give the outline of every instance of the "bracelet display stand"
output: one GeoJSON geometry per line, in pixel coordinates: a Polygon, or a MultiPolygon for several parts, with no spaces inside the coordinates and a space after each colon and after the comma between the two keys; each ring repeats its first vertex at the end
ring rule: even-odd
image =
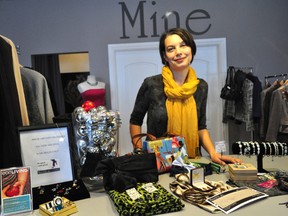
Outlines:
{"type": "Polygon", "coordinates": [[[288,147],[287,143],[279,142],[264,142],[248,141],[250,142],[237,141],[232,144],[232,150],[233,154],[243,155],[248,156],[256,155],[257,157],[257,169],[259,173],[264,173],[268,172],[263,168],[263,157],[266,156],[273,156],[271,157],[277,156],[279,157],[288,155],[288,147]]]}

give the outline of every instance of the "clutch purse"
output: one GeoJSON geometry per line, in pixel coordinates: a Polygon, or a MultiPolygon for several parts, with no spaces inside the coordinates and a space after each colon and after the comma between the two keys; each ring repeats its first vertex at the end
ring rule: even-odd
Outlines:
{"type": "Polygon", "coordinates": [[[150,140],[143,141],[143,151],[149,153],[155,153],[158,172],[161,173],[169,172],[172,166],[172,162],[178,157],[182,158],[184,162],[188,159],[188,154],[186,148],[185,140],[183,136],[174,136],[170,137],[166,137],[159,139],[148,141],[150,140]]]}

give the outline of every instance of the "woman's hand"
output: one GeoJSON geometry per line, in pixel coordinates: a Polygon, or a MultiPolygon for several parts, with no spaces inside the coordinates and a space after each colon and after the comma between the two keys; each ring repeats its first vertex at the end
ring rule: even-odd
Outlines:
{"type": "Polygon", "coordinates": [[[216,154],[211,155],[211,160],[214,162],[223,166],[227,164],[228,163],[233,163],[231,164],[240,163],[244,162],[241,159],[232,157],[231,156],[223,155],[222,155],[218,153],[214,153],[216,154]]]}
{"type": "Polygon", "coordinates": [[[212,161],[218,164],[223,166],[227,164],[228,163],[233,163],[231,164],[238,163],[242,163],[242,160],[238,158],[230,157],[232,156],[223,155],[219,153],[217,153],[214,145],[212,142],[209,132],[207,129],[204,129],[199,131],[199,138],[201,143],[204,148],[208,153],[209,154],[212,161]]]}

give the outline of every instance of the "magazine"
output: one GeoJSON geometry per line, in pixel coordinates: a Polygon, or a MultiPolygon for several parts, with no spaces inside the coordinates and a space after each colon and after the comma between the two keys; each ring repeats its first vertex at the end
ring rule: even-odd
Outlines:
{"type": "Polygon", "coordinates": [[[1,193],[2,215],[10,215],[29,211],[33,211],[32,199],[31,178],[30,167],[12,167],[14,168],[4,169],[0,170],[1,174],[1,193]]]}
{"type": "Polygon", "coordinates": [[[242,187],[234,188],[230,190],[222,192],[223,193],[218,194],[207,199],[206,201],[222,211],[227,214],[228,214],[237,209],[254,201],[268,197],[268,195],[266,194],[253,189],[245,186],[242,187]]]}

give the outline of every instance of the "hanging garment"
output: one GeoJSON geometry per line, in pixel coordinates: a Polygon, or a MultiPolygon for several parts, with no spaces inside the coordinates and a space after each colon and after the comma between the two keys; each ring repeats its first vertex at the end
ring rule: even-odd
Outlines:
{"type": "Polygon", "coordinates": [[[248,73],[246,76],[246,78],[253,82],[253,100],[252,113],[254,121],[259,121],[261,114],[261,96],[262,86],[260,81],[257,76],[253,75],[252,73],[248,73]]]}
{"type": "Polygon", "coordinates": [[[27,101],[26,105],[27,105],[28,114],[29,118],[29,122],[31,126],[36,125],[43,125],[44,123],[40,115],[40,111],[38,106],[35,105],[36,99],[34,94],[34,90],[30,88],[29,82],[27,78],[26,77],[22,75],[22,79],[24,92],[26,101],[27,101]]]}
{"type": "Polygon", "coordinates": [[[245,123],[246,125],[246,131],[253,131],[254,129],[254,124],[252,111],[253,101],[253,83],[249,79],[245,79],[243,83],[243,87],[242,92],[243,90],[243,96],[241,100],[242,101],[237,102],[237,105],[235,101],[225,101],[223,115],[223,123],[227,123],[229,119],[233,119],[234,120],[238,123],[245,123]]]}
{"type": "Polygon", "coordinates": [[[265,140],[266,135],[269,121],[270,109],[270,103],[273,91],[274,91],[280,87],[281,86],[278,82],[274,84],[266,87],[266,88],[262,90],[261,95],[261,108],[260,127],[260,138],[263,140],[265,140]]]}
{"type": "Polygon", "coordinates": [[[243,85],[243,98],[241,103],[237,103],[235,109],[235,119],[240,122],[244,122],[246,125],[246,131],[253,131],[254,129],[253,110],[253,104],[254,106],[253,99],[253,94],[254,84],[249,79],[245,79],[243,85]]]}
{"type": "Polygon", "coordinates": [[[0,95],[1,101],[0,106],[1,124],[0,137],[1,135],[0,150],[0,168],[5,168],[17,166],[21,166],[22,164],[20,150],[20,143],[19,138],[17,132],[17,126],[22,126],[22,121],[19,101],[17,89],[13,67],[12,50],[11,45],[6,42],[1,36],[0,39],[0,95]]]}
{"type": "Polygon", "coordinates": [[[53,123],[54,114],[51,101],[47,82],[44,76],[38,72],[29,68],[21,67],[20,68],[22,78],[28,110],[30,125],[36,125],[53,123]]]}
{"type": "Polygon", "coordinates": [[[23,126],[28,126],[29,124],[29,120],[25,97],[24,92],[21,76],[20,72],[18,56],[15,45],[14,44],[11,40],[1,35],[0,35],[11,47],[12,55],[12,59],[13,71],[17,89],[20,107],[21,116],[22,118],[22,122],[23,126]]]}
{"type": "Polygon", "coordinates": [[[90,89],[86,91],[81,93],[81,94],[83,101],[92,101],[95,105],[95,107],[101,106],[105,106],[105,89],[103,88],[99,89],[90,89]]]}
{"type": "Polygon", "coordinates": [[[288,104],[287,100],[284,99],[282,95],[281,89],[288,90],[288,85],[283,84],[280,88],[276,89],[278,90],[273,91],[270,103],[270,111],[269,122],[266,135],[266,141],[277,141],[277,137],[279,132],[283,133],[288,134],[288,104]]]}

